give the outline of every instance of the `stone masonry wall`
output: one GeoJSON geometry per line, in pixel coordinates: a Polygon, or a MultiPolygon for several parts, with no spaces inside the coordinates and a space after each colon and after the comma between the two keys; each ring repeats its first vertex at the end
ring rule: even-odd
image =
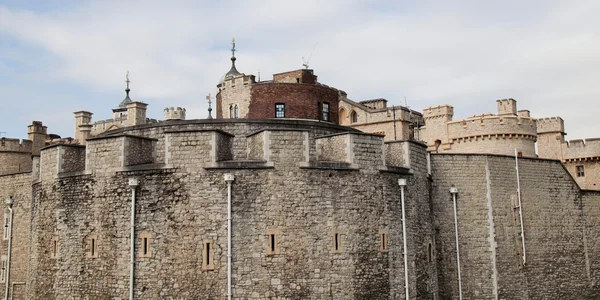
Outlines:
{"type": "MultiPolygon", "coordinates": [[[[8,209],[5,200],[12,196],[13,202],[13,212],[14,210],[12,229],[12,251],[9,286],[14,283],[27,282],[28,276],[28,265],[30,261],[29,252],[29,234],[30,226],[31,194],[31,173],[20,173],[22,174],[6,175],[0,176],[0,202],[2,214],[0,216],[3,222],[7,221],[4,218],[8,216],[8,209]]],[[[26,286],[20,285],[15,285],[14,294],[10,295],[13,299],[26,299],[26,286]]],[[[8,239],[0,238],[0,254],[3,256],[8,254],[8,239]]],[[[5,282],[0,285],[0,293],[4,294],[5,282]]]]}
{"type": "Polygon", "coordinates": [[[583,189],[587,189],[596,190],[600,189],[600,161],[596,160],[584,160],[580,161],[572,160],[574,161],[569,160],[563,163],[566,168],[573,177],[579,186],[583,189]],[[577,166],[582,166],[584,170],[584,176],[579,176],[577,170],[577,166]]]}
{"type": "Polygon", "coordinates": [[[456,268],[456,246],[454,242],[454,223],[451,196],[448,190],[454,184],[458,189],[458,218],[463,294],[465,298],[478,299],[591,299],[595,291],[589,286],[593,279],[585,270],[590,258],[586,253],[586,239],[580,191],[559,161],[519,158],[519,165],[526,252],[526,262],[523,266],[520,218],[517,192],[517,179],[514,158],[488,155],[432,155],[432,163],[434,186],[432,194],[433,206],[438,245],[438,266],[447,272],[440,272],[440,295],[442,299],[449,299],[458,295],[456,268]]]}
{"type": "Polygon", "coordinates": [[[59,147],[61,155],[60,160],[60,168],[59,172],[68,172],[81,171],[85,170],[85,158],[86,148],[81,146],[69,146],[61,145],[59,147]]]}
{"type": "Polygon", "coordinates": [[[317,154],[318,160],[323,161],[327,161],[344,162],[351,163],[352,159],[349,152],[349,146],[351,135],[347,134],[337,134],[330,136],[320,137],[316,140],[317,146],[317,154]]]}
{"type": "Polygon", "coordinates": [[[130,136],[125,136],[124,139],[124,166],[129,166],[143,164],[153,163],[156,155],[155,150],[155,146],[156,140],[154,139],[142,138],[130,136]]]}
{"type": "Polygon", "coordinates": [[[0,175],[11,174],[23,172],[30,172],[32,169],[32,162],[31,158],[32,148],[32,141],[6,138],[0,138],[0,175]]]}
{"type": "Polygon", "coordinates": [[[590,294],[590,299],[596,299],[600,298],[600,289],[598,288],[600,284],[600,235],[598,232],[598,228],[600,228],[600,192],[596,191],[582,191],[582,200],[583,214],[586,226],[585,237],[586,244],[583,246],[586,251],[588,264],[586,264],[586,271],[591,280],[590,288],[592,291],[590,294]]]}
{"type": "Polygon", "coordinates": [[[251,102],[251,93],[252,81],[250,76],[239,76],[234,78],[225,80],[217,96],[216,111],[216,118],[233,118],[230,115],[230,106],[238,105],[238,118],[247,118],[249,111],[249,106],[251,102]]]}
{"type": "MultiPolygon", "coordinates": [[[[357,170],[327,170],[298,167],[298,162],[304,160],[308,131],[283,132],[271,131],[269,152],[275,168],[206,169],[212,140],[210,132],[163,133],[170,137],[153,136],[164,141],[169,162],[174,168],[123,172],[96,172],[95,168],[105,168],[99,162],[112,162],[116,151],[101,150],[119,146],[118,138],[91,140],[88,162],[92,174],[58,178],[42,175],[42,183],[35,186],[32,216],[32,253],[30,297],[38,299],[61,299],[66,297],[94,299],[126,298],[128,293],[129,221],[131,192],[126,181],[132,176],[140,179],[136,202],[136,236],[142,233],[151,235],[149,245],[152,257],[136,257],[136,299],[210,299],[226,297],[227,187],[223,180],[223,173],[234,171],[237,180],[233,183],[233,296],[237,299],[291,298],[304,299],[330,297],[334,299],[401,299],[404,292],[402,233],[398,178],[415,176],[380,172],[383,143],[380,136],[358,135],[352,151],[361,166],[374,165],[357,170]],[[203,269],[202,253],[206,241],[214,248],[214,269],[203,269]],[[278,254],[268,254],[269,232],[276,232],[278,254]],[[61,242],[58,258],[51,258],[49,249],[53,236],[61,242]],[[380,230],[389,231],[389,251],[381,251],[380,230]],[[96,237],[98,257],[88,257],[90,237],[96,237]],[[339,251],[334,249],[334,232],[341,236],[339,251]]],[[[424,148],[411,146],[416,177],[407,190],[410,291],[420,299],[433,299],[437,291],[435,267],[427,258],[427,247],[432,238],[428,209],[428,183],[424,148]]],[[[43,162],[53,153],[54,147],[42,151],[43,162]]],[[[139,254],[139,239],[135,243],[139,254]]]]}

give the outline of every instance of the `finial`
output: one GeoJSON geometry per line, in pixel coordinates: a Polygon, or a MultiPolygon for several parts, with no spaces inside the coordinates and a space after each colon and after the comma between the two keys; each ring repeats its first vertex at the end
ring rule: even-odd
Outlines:
{"type": "Polygon", "coordinates": [[[209,106],[208,107],[208,113],[209,111],[208,119],[212,119],[211,110],[212,112],[211,103],[211,94],[209,93],[206,97],[206,98],[208,101],[209,106]]]}
{"type": "Polygon", "coordinates": [[[231,48],[232,53],[232,57],[235,57],[235,50],[236,52],[235,45],[235,38],[232,38],[232,50],[231,48]]]}
{"type": "Polygon", "coordinates": [[[126,73],[126,80],[127,86],[126,91],[129,92],[129,82],[130,84],[129,75],[129,69],[126,73]]]}

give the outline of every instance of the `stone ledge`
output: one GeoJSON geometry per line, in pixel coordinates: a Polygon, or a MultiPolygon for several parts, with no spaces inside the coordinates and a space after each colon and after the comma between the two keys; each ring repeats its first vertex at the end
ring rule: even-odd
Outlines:
{"type": "Polygon", "coordinates": [[[414,171],[412,169],[403,167],[391,166],[380,167],[379,170],[380,172],[384,172],[398,174],[410,175],[414,175],[414,171]]]}
{"type": "MultiPolygon", "coordinates": [[[[164,132],[165,134],[174,133],[188,133],[207,132],[216,132],[233,137],[235,137],[235,135],[225,131],[218,129],[183,129],[181,130],[167,130],[164,132]]],[[[172,120],[170,121],[174,121],[176,120],[172,120]]]]}
{"type": "Polygon", "coordinates": [[[300,166],[301,169],[310,169],[333,170],[349,170],[356,171],[360,169],[357,165],[348,163],[347,162],[329,161],[319,161],[317,162],[301,163],[300,166]]]}
{"type": "Polygon", "coordinates": [[[170,164],[154,163],[150,163],[152,164],[144,164],[128,166],[117,168],[116,167],[115,172],[125,172],[136,171],[153,170],[170,169],[174,169],[174,166],[170,164]]]}
{"type": "Polygon", "coordinates": [[[54,177],[57,179],[59,179],[73,177],[88,175],[90,175],[93,173],[89,170],[83,170],[81,171],[63,172],[59,173],[54,177]]]}
{"type": "Polygon", "coordinates": [[[254,160],[232,160],[228,161],[213,162],[203,167],[206,169],[270,169],[274,168],[273,162],[262,161],[254,160]]]}
{"type": "Polygon", "coordinates": [[[265,131],[287,131],[304,132],[310,132],[310,130],[306,129],[297,129],[289,128],[291,129],[281,128],[265,128],[247,135],[246,137],[250,137],[258,134],[265,131]]]}

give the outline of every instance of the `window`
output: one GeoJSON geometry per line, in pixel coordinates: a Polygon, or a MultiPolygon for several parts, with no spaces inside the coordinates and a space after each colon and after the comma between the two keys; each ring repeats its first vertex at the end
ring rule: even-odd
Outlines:
{"type": "Polygon", "coordinates": [[[59,237],[56,235],[55,235],[52,240],[51,247],[51,258],[57,259],[56,258],[58,257],[59,245],[59,237]]]}
{"type": "Polygon", "coordinates": [[[343,241],[341,232],[337,231],[334,231],[332,234],[332,245],[331,252],[334,253],[341,253],[343,250],[343,241]]]}
{"type": "Polygon", "coordinates": [[[98,256],[98,245],[97,236],[93,235],[88,237],[88,247],[87,258],[97,258],[98,256]]]}
{"type": "Polygon", "coordinates": [[[238,106],[237,103],[234,107],[234,118],[238,118],[238,106]]]}
{"type": "Polygon", "coordinates": [[[357,123],[358,121],[358,117],[356,112],[354,111],[352,111],[351,115],[351,119],[352,123],[357,123]]]}
{"type": "Polygon", "coordinates": [[[273,255],[280,254],[279,241],[280,235],[280,231],[277,229],[271,228],[267,230],[267,239],[268,237],[267,245],[268,243],[267,251],[267,255],[273,255]]]}
{"type": "Polygon", "coordinates": [[[585,175],[584,170],[584,166],[582,165],[578,165],[580,166],[576,166],[577,177],[584,177],[585,175]]]}
{"type": "Polygon", "coordinates": [[[428,243],[428,249],[427,256],[428,262],[432,262],[433,258],[433,253],[432,244],[430,243],[428,243]]]}
{"type": "Polygon", "coordinates": [[[285,118],[285,104],[281,103],[276,103],[275,106],[275,117],[278,118],[285,118]]]}
{"type": "Polygon", "coordinates": [[[379,250],[382,252],[388,252],[389,250],[388,246],[389,242],[389,233],[388,229],[380,229],[379,232],[380,241],[380,245],[379,250]]]}
{"type": "Polygon", "coordinates": [[[329,103],[325,102],[323,102],[322,107],[322,120],[325,121],[330,121],[330,114],[329,107],[329,103]]]}
{"type": "Polygon", "coordinates": [[[230,115],[230,119],[234,118],[234,109],[233,105],[230,105],[229,110],[230,115]]]}
{"type": "Polygon", "coordinates": [[[148,258],[152,257],[152,253],[151,251],[150,244],[152,236],[149,232],[143,232],[139,234],[140,244],[139,257],[144,258],[148,258]]]}
{"type": "Polygon", "coordinates": [[[7,265],[7,257],[6,255],[2,255],[1,258],[1,263],[0,268],[1,266],[0,273],[0,282],[4,282],[6,281],[7,265]]]}
{"type": "Polygon", "coordinates": [[[214,252],[213,241],[211,240],[205,240],[204,242],[202,256],[202,270],[213,270],[215,269],[214,262],[214,252]]]}
{"type": "Polygon", "coordinates": [[[10,214],[6,213],[4,215],[4,231],[3,238],[4,240],[8,240],[9,234],[9,215],[10,214]]]}

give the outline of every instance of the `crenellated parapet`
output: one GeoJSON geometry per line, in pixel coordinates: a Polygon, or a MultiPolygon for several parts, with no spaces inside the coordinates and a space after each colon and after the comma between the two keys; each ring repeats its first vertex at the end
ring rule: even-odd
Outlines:
{"type": "Polygon", "coordinates": [[[449,119],[446,121],[451,121],[454,113],[453,109],[454,109],[452,106],[448,105],[438,105],[440,106],[429,107],[424,109],[423,112],[423,118],[426,119],[441,118],[445,118],[449,119]]]}
{"type": "Polygon", "coordinates": [[[168,107],[164,109],[164,119],[165,121],[170,120],[185,120],[186,118],[186,110],[185,108],[177,107],[168,107]]]}
{"type": "MultiPolygon", "coordinates": [[[[277,169],[284,170],[301,169],[350,170],[371,173],[383,171],[408,172],[412,167],[411,152],[416,151],[400,141],[385,145],[382,135],[353,132],[345,132],[334,134],[316,134],[309,128],[270,128],[259,130],[247,135],[238,135],[216,128],[196,129],[177,123],[165,123],[157,127],[165,130],[134,130],[135,134],[121,132],[89,138],[86,145],[68,144],[59,144],[48,146],[42,149],[39,169],[35,173],[36,180],[51,181],[60,178],[84,175],[101,176],[112,176],[121,172],[158,169],[179,169],[185,172],[203,172],[214,169],[277,169]],[[234,155],[241,144],[247,149],[244,156],[234,155]]],[[[223,127],[229,130],[246,127],[245,123],[224,123],[223,127]]]]}
{"type": "Polygon", "coordinates": [[[515,149],[523,155],[532,157],[536,157],[535,146],[538,132],[535,119],[531,118],[528,110],[517,111],[516,100],[510,98],[497,100],[498,114],[482,114],[473,116],[463,120],[452,121],[453,109],[448,104],[424,109],[425,126],[418,129],[419,138],[426,143],[429,152],[466,153],[485,153],[509,155],[514,155],[515,149]]]}
{"type": "Polygon", "coordinates": [[[536,119],[537,125],[537,133],[539,134],[550,133],[564,133],[565,131],[564,124],[564,120],[560,117],[549,117],[545,118],[540,118],[536,119]]]}
{"type": "Polygon", "coordinates": [[[8,152],[23,153],[27,153],[31,154],[32,150],[33,142],[29,140],[23,139],[23,140],[11,138],[6,138],[2,137],[4,138],[0,138],[0,152],[8,152]]]}
{"type": "Polygon", "coordinates": [[[31,171],[32,167],[32,160],[33,142],[30,140],[24,140],[2,137],[4,138],[0,138],[0,175],[11,174],[31,171]]]}
{"type": "Polygon", "coordinates": [[[536,124],[535,120],[531,118],[523,118],[516,116],[481,115],[472,117],[464,120],[448,122],[448,135],[450,140],[453,140],[493,137],[523,138],[535,141],[537,133],[536,124]]]}
{"type": "Polygon", "coordinates": [[[565,162],[573,162],[595,160],[600,160],[600,138],[596,138],[592,139],[586,139],[570,140],[562,144],[562,157],[565,162]]]}

